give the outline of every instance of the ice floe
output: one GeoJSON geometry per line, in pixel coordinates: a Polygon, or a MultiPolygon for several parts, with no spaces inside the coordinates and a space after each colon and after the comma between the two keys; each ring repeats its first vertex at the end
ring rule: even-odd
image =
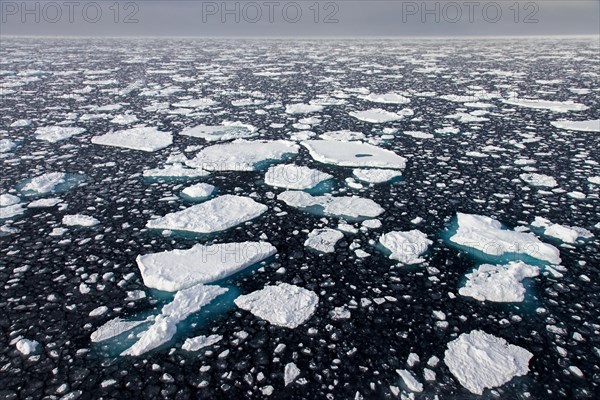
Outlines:
{"type": "Polygon", "coordinates": [[[474,330],[469,333],[462,334],[456,339],[448,344],[445,353],[444,362],[460,384],[473,393],[481,395],[486,388],[498,387],[510,381],[513,377],[525,375],[529,372],[529,360],[533,357],[532,353],[521,347],[510,344],[505,340],[479,330],[474,330]]]}
{"type": "Polygon", "coordinates": [[[286,105],[285,112],[288,114],[304,114],[323,111],[324,107],[323,106],[314,104],[306,104],[298,103],[296,104],[290,104],[286,105]]]}
{"type": "Polygon", "coordinates": [[[523,107],[537,109],[544,109],[560,113],[564,112],[577,111],[584,111],[588,109],[588,107],[582,104],[571,101],[556,101],[536,99],[526,99],[512,98],[510,99],[502,99],[502,103],[523,107]]]}
{"type": "Polygon", "coordinates": [[[188,165],[197,167],[211,171],[253,171],[261,167],[264,163],[268,162],[279,161],[287,157],[295,155],[299,151],[299,146],[292,142],[280,140],[278,141],[253,141],[237,140],[232,142],[210,146],[202,149],[188,165]]]}
{"type": "Polygon", "coordinates": [[[67,139],[80,134],[86,131],[86,128],[74,127],[50,126],[46,127],[40,127],[36,129],[35,133],[38,140],[43,140],[52,143],[67,139]]]}
{"type": "Polygon", "coordinates": [[[267,242],[237,242],[208,245],[197,244],[190,249],[182,250],[176,250],[140,255],[135,259],[140,270],[144,284],[149,287],[165,291],[176,291],[200,283],[210,283],[225,278],[261,261],[271,256],[277,252],[276,248],[267,242]]]}
{"type": "Polygon", "coordinates": [[[167,165],[161,168],[149,169],[143,171],[143,176],[147,178],[191,178],[204,177],[210,175],[210,172],[204,170],[200,168],[193,168],[187,167],[179,163],[167,165]]]}
{"type": "Polygon", "coordinates": [[[389,150],[378,147],[367,143],[357,142],[345,142],[314,140],[302,141],[302,145],[307,148],[312,158],[319,162],[329,164],[347,167],[366,167],[396,169],[404,169],[406,165],[406,159],[389,150]]]}
{"type": "Polygon", "coordinates": [[[426,252],[428,248],[434,242],[427,238],[427,235],[418,230],[413,230],[409,231],[392,231],[381,236],[379,242],[392,253],[389,256],[390,259],[396,260],[403,264],[416,264],[424,262],[424,258],[419,257],[426,252]]]}
{"type": "Polygon", "coordinates": [[[207,336],[203,335],[191,338],[186,339],[182,346],[182,350],[193,352],[212,345],[217,343],[222,340],[223,336],[215,334],[207,336]]]}
{"type": "Polygon", "coordinates": [[[258,135],[257,128],[249,124],[245,124],[238,121],[234,122],[228,121],[223,121],[221,125],[217,126],[198,125],[193,127],[184,128],[180,133],[180,135],[188,136],[205,139],[207,141],[224,141],[236,139],[253,137],[258,135]]]}
{"type": "Polygon", "coordinates": [[[334,196],[327,195],[323,196],[313,196],[305,192],[299,191],[285,191],[277,196],[278,200],[282,201],[292,207],[322,215],[348,218],[353,219],[373,218],[381,214],[385,211],[382,207],[372,200],[354,196],[350,197],[334,196]]]}
{"type": "Polygon", "coordinates": [[[152,152],[165,148],[171,145],[173,140],[170,132],[159,131],[156,127],[138,127],[129,129],[106,133],[107,134],[92,137],[91,141],[95,144],[109,146],[152,152]]]}
{"type": "Polygon", "coordinates": [[[329,131],[319,135],[319,138],[323,140],[334,141],[352,141],[363,140],[367,137],[361,132],[346,130],[339,130],[337,131],[329,131]]]}
{"type": "Polygon", "coordinates": [[[600,132],[600,118],[595,120],[575,121],[565,120],[553,121],[549,123],[554,126],[560,129],[587,132],[600,132]]]}
{"type": "Polygon", "coordinates": [[[205,183],[200,183],[189,186],[182,190],[182,195],[189,199],[198,201],[199,200],[203,200],[209,198],[215,190],[215,186],[205,183]]]}
{"type": "Polygon", "coordinates": [[[576,243],[579,238],[584,239],[588,239],[593,237],[593,233],[584,228],[567,226],[554,223],[547,219],[537,216],[531,225],[534,227],[543,229],[543,235],[546,236],[561,240],[563,242],[572,244],[576,243]]]}
{"type": "Polygon", "coordinates": [[[288,386],[289,384],[293,383],[300,374],[300,371],[296,364],[292,362],[289,363],[284,366],[284,386],[288,386]]]}
{"type": "Polygon", "coordinates": [[[410,102],[410,99],[406,97],[396,93],[390,92],[391,93],[379,94],[371,94],[364,96],[358,96],[360,99],[377,103],[392,104],[406,104],[410,102]]]}
{"type": "Polygon", "coordinates": [[[30,355],[36,352],[39,346],[39,342],[32,340],[22,338],[17,341],[15,346],[18,351],[22,354],[26,356],[30,355]]]}
{"type": "Polygon", "coordinates": [[[559,250],[553,246],[542,242],[534,235],[530,233],[520,232],[504,229],[500,222],[490,217],[472,214],[457,213],[457,219],[458,227],[455,234],[448,239],[452,242],[464,246],[478,250],[488,255],[497,256],[501,256],[506,253],[517,254],[525,254],[536,259],[548,262],[554,264],[560,264],[561,260],[559,250]]]}
{"type": "Polygon", "coordinates": [[[308,167],[291,164],[281,164],[279,165],[272,166],[266,171],[264,179],[267,185],[289,189],[302,190],[312,189],[320,183],[332,178],[332,175],[308,167]]]}
{"type": "Polygon", "coordinates": [[[168,214],[162,217],[148,221],[146,227],[153,229],[165,229],[194,232],[199,233],[211,233],[225,230],[255,218],[263,214],[268,208],[268,207],[251,199],[252,198],[232,195],[223,195],[203,203],[192,206],[183,210],[168,214]]]}
{"type": "Polygon", "coordinates": [[[404,118],[404,114],[392,112],[377,108],[361,111],[354,111],[349,113],[349,115],[357,119],[365,122],[374,123],[384,123],[396,121],[400,120],[404,118]]]}
{"type": "Polygon", "coordinates": [[[71,215],[67,215],[63,216],[62,220],[62,224],[69,226],[76,226],[91,227],[96,225],[100,223],[100,221],[93,217],[85,215],[79,214],[75,214],[71,215]]]}
{"type": "Polygon", "coordinates": [[[295,328],[303,323],[311,317],[315,311],[319,300],[317,294],[309,290],[293,285],[285,283],[281,283],[274,286],[266,286],[262,289],[251,293],[247,295],[242,295],[235,299],[235,304],[239,307],[250,312],[254,315],[269,322],[274,325],[290,328],[295,328]]]}
{"type": "Polygon", "coordinates": [[[343,233],[337,230],[332,229],[328,228],[322,229],[315,229],[308,234],[308,239],[304,243],[305,246],[314,250],[325,253],[331,253],[335,252],[335,247],[336,243],[344,237],[343,233]]]}
{"type": "Polygon", "coordinates": [[[519,175],[519,176],[523,181],[532,186],[539,187],[544,187],[553,188],[559,185],[554,178],[550,176],[542,174],[536,173],[524,173],[519,175]]]}
{"type": "Polygon", "coordinates": [[[121,317],[116,317],[98,328],[92,333],[90,338],[92,342],[102,342],[120,335],[131,330],[136,327],[146,322],[145,320],[139,321],[126,321],[120,318],[121,317]]]}
{"type": "Polygon", "coordinates": [[[0,139],[0,153],[4,153],[9,152],[13,150],[17,147],[16,143],[9,139],[0,139]]]}
{"type": "Polygon", "coordinates": [[[27,205],[27,208],[46,208],[53,207],[63,201],[61,198],[41,198],[43,199],[38,199],[31,202],[27,205]]]}
{"type": "Polygon", "coordinates": [[[376,184],[384,183],[400,177],[402,176],[402,172],[397,170],[385,169],[354,169],[353,174],[357,179],[363,182],[369,183],[376,184]]]}
{"type": "Polygon", "coordinates": [[[523,279],[535,277],[539,275],[539,268],[522,262],[511,262],[505,265],[496,265],[484,264],[475,269],[470,273],[466,275],[467,281],[463,287],[459,289],[459,293],[464,296],[468,296],[480,301],[505,302],[519,302],[523,301],[526,290],[522,283],[523,279]]]}
{"type": "Polygon", "coordinates": [[[21,193],[26,196],[34,196],[43,195],[69,189],[78,185],[85,179],[82,175],[73,174],[69,174],[61,172],[50,172],[36,177],[24,180],[18,188],[21,193]]]}
{"type": "Polygon", "coordinates": [[[398,369],[396,371],[402,379],[404,383],[409,390],[413,392],[423,392],[423,384],[419,382],[413,374],[413,373],[407,370],[403,369],[402,370],[398,369]]]}

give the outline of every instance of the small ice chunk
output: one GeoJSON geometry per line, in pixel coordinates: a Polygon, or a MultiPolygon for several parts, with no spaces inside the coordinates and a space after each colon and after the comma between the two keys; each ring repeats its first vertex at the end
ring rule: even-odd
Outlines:
{"type": "Polygon", "coordinates": [[[173,140],[171,132],[163,132],[154,127],[136,127],[134,128],[106,133],[107,134],[92,137],[91,141],[95,144],[101,145],[118,147],[149,152],[153,152],[167,147],[171,145],[173,140]]]}
{"type": "Polygon", "coordinates": [[[203,335],[191,338],[186,339],[182,347],[183,350],[193,352],[212,345],[222,340],[223,336],[215,334],[214,335],[206,336],[203,335]]]}
{"type": "Polygon", "coordinates": [[[539,275],[539,268],[522,262],[512,262],[506,265],[494,265],[484,264],[466,275],[467,281],[463,287],[459,289],[459,293],[464,296],[472,297],[480,301],[507,302],[522,302],[526,291],[521,280],[534,277],[539,275]]]}
{"type": "Polygon", "coordinates": [[[291,362],[287,364],[286,363],[284,370],[284,385],[287,386],[291,383],[293,383],[300,374],[300,371],[296,364],[292,362],[291,362]]]}
{"type": "Polygon", "coordinates": [[[190,199],[197,200],[202,200],[206,199],[211,196],[215,189],[215,186],[205,183],[199,183],[187,187],[180,192],[186,197],[190,199]]]}
{"type": "Polygon", "coordinates": [[[62,224],[69,226],[76,226],[91,227],[96,225],[100,223],[100,221],[93,217],[81,214],[76,214],[72,215],[65,215],[62,219],[62,224]]]}
{"type": "Polygon", "coordinates": [[[32,340],[22,338],[16,342],[16,349],[22,354],[26,356],[27,356],[36,352],[39,345],[39,342],[32,340]]]}
{"type": "Polygon", "coordinates": [[[250,312],[256,316],[265,320],[274,325],[290,328],[295,328],[303,323],[311,317],[315,311],[319,300],[317,294],[309,290],[296,286],[285,283],[281,283],[275,286],[265,286],[262,290],[256,291],[247,295],[242,295],[235,299],[235,304],[239,307],[250,312]]]}
{"type": "Polygon", "coordinates": [[[554,178],[550,176],[542,174],[534,173],[524,173],[519,175],[522,180],[528,184],[532,186],[539,187],[544,187],[553,188],[559,185],[554,178]]]}
{"type": "Polygon", "coordinates": [[[9,139],[0,139],[0,153],[4,153],[9,152],[13,150],[17,147],[16,143],[9,139]]]}
{"type": "Polygon", "coordinates": [[[422,392],[423,390],[423,384],[419,382],[416,378],[410,371],[403,369],[401,370],[396,370],[397,374],[398,373],[409,390],[413,392],[422,392]]]}
{"type": "Polygon", "coordinates": [[[319,215],[342,217],[352,219],[359,219],[376,217],[383,213],[384,209],[372,200],[355,196],[349,197],[336,197],[328,195],[322,196],[313,196],[307,193],[299,191],[286,191],[278,194],[277,199],[292,207],[313,212],[319,215]]]}
{"type": "Polygon", "coordinates": [[[528,363],[533,354],[521,347],[510,344],[505,340],[479,330],[474,330],[467,334],[463,333],[455,340],[448,343],[445,353],[444,361],[450,371],[463,386],[475,394],[482,395],[484,389],[498,387],[509,381],[515,376],[526,375],[529,371],[528,363]]]}
{"type": "Polygon", "coordinates": [[[419,256],[426,252],[428,248],[434,242],[427,238],[427,235],[418,230],[413,230],[404,232],[398,231],[392,231],[381,236],[379,242],[387,249],[391,252],[389,258],[396,260],[404,264],[414,264],[421,263],[425,260],[419,256]]]}
{"type": "Polygon", "coordinates": [[[402,176],[402,173],[400,171],[387,169],[353,169],[353,175],[361,181],[369,183],[378,184],[387,182],[391,180],[402,176]]]}
{"type": "Polygon", "coordinates": [[[343,233],[337,230],[327,228],[323,229],[315,229],[308,234],[308,239],[304,243],[305,246],[313,249],[320,252],[327,253],[331,253],[335,252],[335,247],[336,243],[344,237],[343,233]]]}
{"type": "Polygon", "coordinates": [[[308,167],[291,164],[283,164],[270,167],[265,174],[265,183],[271,186],[297,190],[305,190],[313,188],[324,181],[332,178],[331,175],[308,167]]]}

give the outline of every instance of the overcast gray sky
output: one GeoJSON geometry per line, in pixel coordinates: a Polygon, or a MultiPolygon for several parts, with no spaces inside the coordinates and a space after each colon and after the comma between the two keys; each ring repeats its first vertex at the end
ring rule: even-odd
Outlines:
{"type": "Polygon", "coordinates": [[[503,0],[489,1],[459,0],[455,1],[351,0],[329,1],[306,0],[208,1],[197,0],[89,1],[64,0],[50,1],[1,1],[0,35],[107,36],[188,36],[291,37],[441,36],[556,35],[600,35],[600,0],[551,0],[531,1],[503,0]]]}

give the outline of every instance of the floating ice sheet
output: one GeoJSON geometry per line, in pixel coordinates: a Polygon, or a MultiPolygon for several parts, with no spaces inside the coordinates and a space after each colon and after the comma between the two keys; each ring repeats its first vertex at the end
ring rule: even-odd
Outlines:
{"type": "Polygon", "coordinates": [[[172,136],[170,132],[166,132],[160,131],[156,128],[152,127],[138,127],[109,133],[98,136],[94,136],[91,140],[94,144],[117,147],[152,152],[168,147],[172,144],[172,136]]]}
{"type": "Polygon", "coordinates": [[[355,196],[349,197],[336,197],[327,195],[323,196],[313,196],[307,193],[299,191],[287,191],[278,195],[277,199],[286,203],[287,205],[307,211],[314,212],[315,214],[353,219],[359,219],[372,218],[382,214],[385,210],[372,200],[355,196]]]}
{"type": "Polygon", "coordinates": [[[506,265],[496,265],[484,264],[475,269],[470,273],[466,275],[467,281],[463,287],[459,289],[459,293],[464,296],[468,296],[480,301],[505,302],[519,302],[523,301],[526,290],[522,283],[523,279],[535,277],[539,275],[539,268],[522,262],[512,262],[506,265]]]}
{"type": "Polygon", "coordinates": [[[300,166],[292,164],[282,164],[280,165],[271,166],[265,173],[265,183],[271,186],[297,190],[303,190],[312,189],[322,182],[332,178],[332,175],[313,169],[304,166],[300,166]]]}
{"type": "Polygon", "coordinates": [[[302,145],[307,148],[313,158],[317,161],[323,163],[347,167],[367,167],[397,169],[404,169],[406,165],[406,159],[389,150],[381,148],[367,143],[357,142],[346,142],[315,140],[302,141],[302,145]]]}

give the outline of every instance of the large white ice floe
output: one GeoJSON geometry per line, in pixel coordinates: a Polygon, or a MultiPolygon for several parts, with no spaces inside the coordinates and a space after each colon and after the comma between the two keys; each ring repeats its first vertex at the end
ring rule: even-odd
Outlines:
{"type": "Polygon", "coordinates": [[[220,341],[224,337],[215,334],[207,336],[203,335],[191,338],[186,339],[182,347],[183,350],[193,352],[212,345],[220,341]]]}
{"type": "Polygon", "coordinates": [[[503,99],[502,102],[506,104],[514,105],[522,107],[537,109],[544,109],[556,112],[585,111],[589,108],[585,105],[571,101],[555,101],[535,99],[526,99],[512,98],[510,99],[503,99]]]}
{"type": "Polygon", "coordinates": [[[252,125],[243,123],[238,121],[234,122],[230,121],[223,121],[221,125],[215,126],[199,125],[183,129],[179,134],[182,135],[205,139],[207,141],[223,141],[236,139],[253,137],[258,135],[257,128],[252,125]]]}
{"type": "Polygon", "coordinates": [[[339,130],[337,131],[329,131],[319,135],[319,138],[323,140],[334,141],[352,141],[363,140],[367,137],[361,132],[346,130],[339,130]]]}
{"type": "Polygon", "coordinates": [[[36,177],[25,180],[19,189],[22,194],[26,196],[37,196],[44,195],[76,186],[84,180],[83,176],[74,174],[69,174],[61,172],[49,172],[36,177]]]}
{"type": "Polygon", "coordinates": [[[271,186],[297,190],[305,190],[313,188],[322,182],[332,178],[332,175],[308,167],[291,164],[282,164],[278,165],[272,166],[266,171],[264,179],[266,184],[271,186]]]}
{"type": "Polygon", "coordinates": [[[239,307],[250,312],[254,315],[269,322],[274,325],[290,328],[295,328],[303,323],[311,317],[315,311],[318,303],[318,298],[317,294],[309,290],[293,285],[285,283],[281,283],[275,286],[266,286],[262,290],[256,291],[247,295],[242,295],[235,299],[235,304],[239,307]]]}
{"type": "Polygon", "coordinates": [[[188,165],[197,167],[211,171],[253,171],[260,167],[262,163],[282,160],[286,157],[296,155],[300,147],[293,142],[280,140],[276,141],[255,141],[237,140],[232,142],[214,145],[202,149],[188,165]]]}
{"type": "Polygon", "coordinates": [[[534,235],[530,233],[520,232],[504,229],[500,222],[490,217],[472,214],[457,213],[457,221],[458,227],[455,234],[448,239],[453,243],[475,249],[492,256],[501,256],[506,253],[517,254],[525,254],[533,258],[555,264],[560,264],[561,260],[559,251],[556,247],[542,242],[534,235]]]}
{"type": "Polygon", "coordinates": [[[103,135],[95,136],[91,139],[92,143],[100,145],[110,146],[152,152],[165,148],[171,145],[173,140],[170,132],[159,131],[156,127],[137,127],[134,128],[107,133],[103,135]]]}
{"type": "Polygon", "coordinates": [[[143,176],[147,178],[191,178],[204,177],[210,175],[210,172],[204,170],[200,168],[193,168],[187,167],[179,163],[167,165],[161,168],[149,169],[143,171],[143,176]]]}
{"type": "Polygon", "coordinates": [[[226,292],[228,289],[212,285],[205,285],[199,284],[180,291],[176,293],[172,301],[163,307],[160,315],[155,318],[154,322],[146,331],[139,335],[139,340],[129,348],[121,353],[122,356],[128,355],[133,356],[138,356],[158,347],[172,339],[177,330],[177,324],[210,303],[216,298],[226,292]]]}
{"type": "Polygon", "coordinates": [[[525,278],[531,278],[539,275],[539,268],[519,261],[520,262],[511,262],[505,265],[496,265],[484,264],[475,269],[470,273],[466,275],[467,280],[464,286],[459,289],[459,293],[464,296],[468,296],[480,301],[505,302],[519,302],[523,301],[526,290],[522,282],[525,278]]]}
{"type": "Polygon", "coordinates": [[[24,213],[25,209],[22,204],[15,204],[7,206],[3,207],[0,207],[0,219],[7,219],[15,217],[24,213]]]}
{"type": "Polygon", "coordinates": [[[486,388],[498,387],[510,381],[513,377],[526,375],[529,371],[529,360],[533,357],[532,353],[521,347],[510,344],[505,340],[479,330],[473,330],[469,334],[463,333],[456,339],[448,344],[445,353],[444,362],[460,384],[473,393],[481,395],[486,388]]]}
{"type": "Polygon", "coordinates": [[[189,186],[182,190],[182,195],[189,199],[194,200],[203,200],[208,198],[212,195],[216,188],[212,185],[205,183],[199,183],[189,186]]]}
{"type": "Polygon", "coordinates": [[[595,120],[573,121],[568,120],[564,120],[552,121],[551,124],[556,127],[560,129],[587,132],[600,132],[600,118],[595,120]]]}
{"type": "Polygon", "coordinates": [[[76,226],[91,227],[96,225],[101,222],[95,218],[91,216],[80,214],[73,214],[71,215],[67,215],[63,216],[62,221],[63,224],[69,226],[76,226]]]}
{"type": "Polygon", "coordinates": [[[406,97],[396,93],[390,92],[391,93],[379,94],[373,94],[358,96],[360,99],[377,103],[392,104],[406,104],[410,102],[410,99],[406,97]]]}
{"type": "Polygon", "coordinates": [[[385,169],[354,169],[353,174],[357,179],[363,182],[369,183],[376,184],[384,183],[402,176],[402,172],[397,170],[385,169]]]}
{"type": "Polygon", "coordinates": [[[390,259],[396,260],[403,264],[416,264],[425,261],[420,256],[426,252],[428,248],[434,242],[427,238],[427,235],[418,230],[413,230],[409,231],[392,231],[381,236],[379,242],[392,253],[389,256],[390,259]]]}
{"type": "Polygon", "coordinates": [[[406,165],[406,159],[389,150],[378,147],[367,143],[359,142],[346,142],[315,140],[302,141],[302,145],[307,148],[312,158],[319,162],[329,164],[347,167],[366,167],[396,169],[404,169],[406,165]]]}
{"type": "Polygon", "coordinates": [[[176,250],[140,255],[136,258],[145,286],[165,291],[176,291],[200,283],[209,283],[225,278],[261,261],[276,253],[276,248],[267,242],[237,242],[215,244],[207,246],[198,244],[187,250],[176,250]]]}
{"type": "Polygon", "coordinates": [[[107,322],[103,325],[98,328],[92,333],[90,338],[92,342],[101,342],[112,338],[120,335],[131,330],[136,327],[146,322],[145,320],[139,321],[126,321],[118,317],[107,322]]]}
{"type": "Polygon", "coordinates": [[[554,178],[550,176],[542,174],[534,173],[525,173],[518,175],[522,180],[528,184],[535,187],[544,187],[553,188],[557,186],[558,184],[554,178]]]}
{"type": "Polygon", "coordinates": [[[73,136],[78,135],[86,131],[86,128],[74,127],[52,126],[48,126],[46,127],[40,127],[36,129],[35,133],[38,140],[43,140],[48,142],[53,143],[70,138],[73,136]]]}
{"type": "Polygon", "coordinates": [[[566,243],[572,244],[576,243],[579,238],[586,239],[593,238],[593,233],[584,228],[568,226],[553,223],[548,219],[537,216],[531,225],[536,228],[543,228],[543,235],[554,238],[566,243]]]}
{"type": "Polygon", "coordinates": [[[312,104],[306,104],[298,103],[296,104],[290,104],[286,105],[285,113],[290,114],[304,114],[322,111],[324,107],[320,105],[312,104]]]}
{"type": "Polygon", "coordinates": [[[1,194],[0,197],[0,207],[6,207],[14,205],[19,204],[21,200],[18,196],[12,195],[7,193],[5,194],[1,194]]]}
{"type": "Polygon", "coordinates": [[[292,207],[326,216],[343,217],[354,219],[373,218],[378,216],[385,211],[382,207],[372,200],[354,196],[350,197],[323,195],[325,196],[313,196],[305,192],[299,191],[286,191],[279,194],[277,198],[292,207]]]}
{"type": "Polygon", "coordinates": [[[323,253],[331,253],[335,252],[335,247],[336,243],[344,237],[343,233],[337,230],[332,229],[328,228],[322,229],[315,229],[308,234],[308,237],[304,244],[307,247],[323,253]]]}
{"type": "Polygon", "coordinates": [[[349,115],[357,119],[365,122],[374,123],[383,123],[396,121],[400,120],[404,118],[404,113],[398,113],[392,112],[377,108],[367,110],[350,112],[349,115]]]}
{"type": "Polygon", "coordinates": [[[203,203],[195,205],[181,211],[170,213],[162,217],[148,221],[146,227],[154,229],[165,229],[194,232],[199,233],[211,233],[225,230],[255,218],[263,214],[268,208],[268,207],[251,199],[252,198],[232,195],[223,195],[203,203]]]}

